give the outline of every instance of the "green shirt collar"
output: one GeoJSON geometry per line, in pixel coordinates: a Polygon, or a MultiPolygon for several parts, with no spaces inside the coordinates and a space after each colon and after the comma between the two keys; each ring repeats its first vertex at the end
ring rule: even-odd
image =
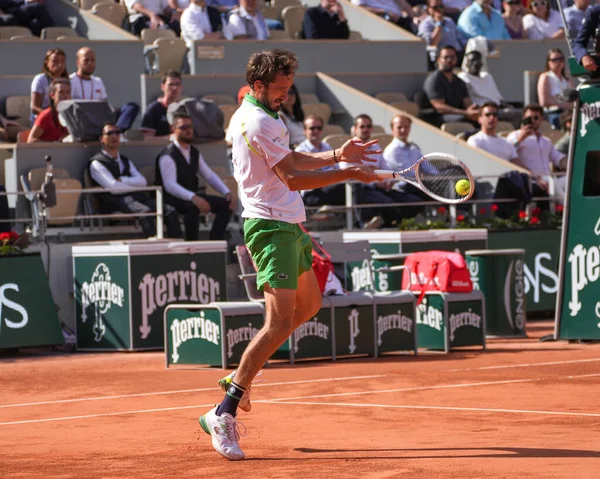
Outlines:
{"type": "Polygon", "coordinates": [[[244,99],[244,100],[249,102],[254,105],[259,107],[265,111],[268,115],[275,119],[279,119],[279,117],[278,113],[271,110],[258,101],[257,99],[248,93],[247,93],[244,99]]]}

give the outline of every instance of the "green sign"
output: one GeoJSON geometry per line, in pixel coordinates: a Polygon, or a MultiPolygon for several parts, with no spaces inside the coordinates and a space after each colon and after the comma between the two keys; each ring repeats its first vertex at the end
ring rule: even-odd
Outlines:
{"type": "Polygon", "coordinates": [[[130,350],[131,337],[129,291],[129,273],[128,258],[124,256],[96,258],[96,257],[74,258],[75,296],[75,301],[77,348],[83,350],[130,350]]]}
{"type": "Polygon", "coordinates": [[[561,232],[559,229],[543,230],[532,229],[507,232],[490,232],[488,241],[490,249],[521,248],[525,249],[525,264],[524,269],[527,312],[546,311],[553,311],[556,306],[556,294],[558,290],[558,261],[560,245],[560,236],[561,232]]]}
{"type": "Polygon", "coordinates": [[[363,354],[374,355],[374,332],[373,309],[372,304],[367,305],[335,307],[334,311],[335,323],[335,346],[336,356],[357,355],[363,354]]]}
{"type": "Polygon", "coordinates": [[[573,156],[570,160],[568,195],[565,212],[565,222],[560,261],[562,269],[561,286],[561,294],[557,316],[559,322],[557,330],[560,339],[600,339],[600,180],[600,84],[596,82],[587,82],[579,86],[580,101],[573,130],[576,134],[573,156]]]}
{"type": "Polygon", "coordinates": [[[294,359],[302,359],[332,357],[333,353],[331,330],[331,308],[327,307],[321,309],[315,317],[297,328],[292,334],[291,339],[293,354],[294,359]]]}
{"type": "Polygon", "coordinates": [[[133,348],[161,348],[164,342],[162,325],[164,308],[170,304],[206,304],[212,302],[226,300],[226,271],[225,267],[226,257],[222,251],[212,253],[190,254],[147,255],[131,256],[131,291],[133,348]]]}
{"type": "Polygon", "coordinates": [[[419,348],[423,348],[435,350],[447,350],[446,337],[446,325],[444,319],[444,303],[443,296],[438,294],[426,294],[420,304],[416,306],[415,310],[417,333],[417,343],[419,348]]]}
{"type": "Polygon", "coordinates": [[[484,345],[483,307],[481,299],[473,301],[448,301],[447,305],[448,323],[449,344],[451,348],[463,346],[484,345]]]}
{"type": "Polygon", "coordinates": [[[376,313],[376,334],[378,349],[379,353],[402,351],[413,351],[416,349],[415,338],[415,325],[413,303],[399,303],[397,304],[376,304],[375,309],[376,313]]]}
{"type": "Polygon", "coordinates": [[[223,344],[221,313],[217,308],[203,309],[186,309],[178,307],[169,307],[165,313],[166,353],[168,366],[180,364],[187,365],[202,365],[223,366],[223,356],[222,352],[223,344]]]}
{"type": "Polygon", "coordinates": [[[251,315],[229,316],[225,316],[225,351],[226,367],[239,364],[243,353],[251,340],[255,337],[264,324],[264,318],[262,314],[249,314],[251,315]]]}
{"type": "Polygon", "coordinates": [[[64,340],[54,302],[50,290],[45,270],[39,254],[14,255],[0,256],[0,349],[64,344],[64,340]]]}

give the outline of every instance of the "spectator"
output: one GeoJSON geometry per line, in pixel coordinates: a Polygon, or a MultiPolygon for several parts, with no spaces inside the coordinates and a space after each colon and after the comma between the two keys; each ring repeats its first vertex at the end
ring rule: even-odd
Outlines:
{"type": "Polygon", "coordinates": [[[190,43],[196,40],[216,40],[224,38],[226,27],[223,23],[221,15],[218,9],[212,6],[206,5],[206,0],[192,0],[181,16],[181,36],[186,42],[190,43]]]}
{"type": "Polygon", "coordinates": [[[240,39],[265,40],[269,39],[269,30],[262,14],[257,7],[257,0],[240,0],[240,7],[232,12],[229,17],[229,32],[232,39],[240,39]]]}
{"type": "Polygon", "coordinates": [[[387,20],[412,33],[416,33],[416,28],[413,22],[412,15],[412,8],[407,0],[352,0],[353,3],[387,20]]]}
{"type": "MultiPolygon", "coordinates": [[[[532,192],[534,197],[547,196],[549,191],[550,173],[550,164],[561,170],[566,170],[566,156],[556,150],[550,139],[542,135],[539,130],[543,117],[543,108],[536,104],[531,104],[524,107],[523,121],[520,129],[513,131],[507,136],[507,140],[513,144],[517,150],[519,160],[514,163],[528,170],[533,174],[532,192]]],[[[555,195],[564,198],[566,177],[562,176],[554,180],[555,195]]],[[[544,209],[548,209],[547,203],[543,202],[540,206],[544,209]]]]}
{"type": "Polygon", "coordinates": [[[570,38],[576,38],[581,27],[587,11],[590,5],[590,0],[575,0],[574,4],[564,10],[566,21],[566,25],[569,30],[570,38]]]}
{"type": "Polygon", "coordinates": [[[555,146],[556,150],[565,155],[568,155],[568,152],[573,134],[571,130],[572,128],[572,122],[573,110],[564,110],[561,116],[561,123],[564,134],[556,143],[555,146]]]}
{"type": "Polygon", "coordinates": [[[532,12],[525,15],[523,19],[523,26],[527,38],[533,40],[539,40],[547,38],[559,39],[565,37],[563,21],[559,13],[549,8],[548,0],[528,0],[530,8],[532,12]]]}
{"type": "Polygon", "coordinates": [[[498,11],[493,8],[492,0],[474,0],[472,4],[463,11],[458,20],[458,29],[468,39],[473,37],[482,36],[489,40],[507,40],[511,39],[502,16],[498,11]]]}
{"type": "Polygon", "coordinates": [[[478,121],[481,127],[480,131],[468,138],[467,143],[471,146],[479,148],[491,154],[510,162],[518,163],[518,154],[514,145],[504,138],[497,135],[497,128],[499,116],[499,112],[498,105],[493,102],[487,102],[482,105],[478,121]]]}
{"type": "Polygon", "coordinates": [[[210,234],[210,240],[224,240],[233,205],[231,192],[219,177],[208,167],[199,151],[192,145],[193,129],[192,119],[186,114],[178,113],[173,116],[172,124],[174,140],[158,155],[156,165],[156,185],[163,186],[165,202],[176,209],[178,213],[184,215],[185,233],[185,241],[198,241],[199,214],[213,213],[215,216],[210,234]],[[224,197],[206,195],[199,182],[199,175],[224,197]]]}
{"type": "Polygon", "coordinates": [[[523,39],[525,35],[523,24],[523,3],[519,0],[504,0],[503,3],[504,11],[503,18],[505,22],[506,28],[509,34],[512,39],[523,39]]]}
{"type": "MultiPolygon", "coordinates": [[[[96,195],[99,205],[100,213],[105,214],[117,212],[138,214],[156,212],[156,202],[148,193],[131,191],[130,187],[142,187],[147,186],[147,181],[138,171],[132,161],[119,153],[121,130],[115,122],[108,122],[103,125],[100,141],[103,149],[91,158],[88,167],[89,173],[94,186],[109,189],[118,189],[123,191],[115,192],[113,191],[96,195]]],[[[168,236],[174,238],[182,238],[183,236],[176,211],[170,205],[165,205],[164,218],[168,236]]],[[[148,216],[143,216],[138,218],[143,231],[146,237],[152,237],[156,235],[156,222],[154,217],[148,216]]]]}
{"type": "Polygon", "coordinates": [[[243,85],[239,90],[237,96],[238,105],[242,105],[241,104],[247,94],[250,93],[251,89],[249,85],[243,85]]]}
{"type": "Polygon", "coordinates": [[[287,101],[281,104],[281,108],[279,114],[289,130],[290,147],[293,148],[304,141],[306,139],[304,131],[304,114],[301,103],[301,100],[295,85],[292,85],[288,92],[287,101]]]}
{"type": "Polygon", "coordinates": [[[564,108],[572,108],[572,104],[557,99],[556,95],[562,93],[564,89],[574,88],[572,79],[567,76],[565,66],[565,57],[562,51],[557,48],[553,48],[548,51],[546,59],[545,71],[540,76],[538,80],[537,89],[539,103],[544,109],[551,124],[554,129],[560,129],[560,117],[564,108]]]}
{"type": "Polygon", "coordinates": [[[437,62],[438,69],[427,76],[424,85],[424,92],[437,114],[441,116],[442,122],[469,121],[476,121],[479,111],[478,107],[474,105],[469,95],[466,84],[452,72],[457,63],[457,53],[455,47],[445,46],[440,51],[438,55],[437,62]]]}
{"type": "Polygon", "coordinates": [[[588,71],[593,72],[597,70],[597,66],[594,59],[587,51],[589,41],[596,36],[596,31],[600,25],[600,5],[595,5],[587,9],[583,23],[573,44],[573,51],[578,62],[588,71]]]}
{"type": "Polygon", "coordinates": [[[222,14],[227,14],[233,10],[237,9],[239,6],[239,0],[208,0],[206,4],[217,8],[222,14]]]}
{"type": "Polygon", "coordinates": [[[457,61],[462,61],[462,57],[466,43],[466,39],[458,30],[453,20],[449,17],[444,17],[444,5],[443,0],[428,0],[428,16],[418,25],[418,35],[423,38],[429,47],[433,47],[429,50],[431,63],[435,63],[435,59],[440,47],[448,45],[453,46],[457,52],[458,57],[460,57],[457,61]]]}
{"type": "Polygon", "coordinates": [[[128,8],[129,12],[130,31],[135,35],[140,36],[143,29],[150,28],[150,29],[165,28],[172,29],[179,37],[180,31],[180,26],[177,14],[173,15],[168,0],[125,0],[125,4],[128,8]]]}
{"type": "MultiPolygon", "coordinates": [[[[397,114],[392,118],[391,127],[394,138],[386,148],[383,153],[383,157],[387,165],[387,169],[397,170],[397,171],[409,168],[415,164],[423,155],[420,149],[416,144],[409,141],[410,132],[412,124],[412,120],[409,116],[402,114],[397,114]]],[[[397,198],[404,202],[430,201],[431,199],[419,189],[409,183],[402,181],[398,181],[392,184],[392,189],[400,194],[397,198]]],[[[412,217],[424,211],[424,207],[404,207],[402,210],[402,217],[412,217]]],[[[410,173],[410,177],[414,180],[414,173],[410,173]]]]}
{"type": "Polygon", "coordinates": [[[8,119],[4,117],[0,114],[0,141],[11,142],[15,142],[18,132],[26,130],[26,128],[17,122],[8,119]]]}
{"type": "Polygon", "coordinates": [[[31,130],[27,141],[28,143],[41,142],[58,142],[63,140],[69,133],[66,127],[62,126],[59,120],[57,108],[61,101],[71,99],[71,89],[69,79],[60,78],[52,81],[48,93],[50,101],[50,105],[38,115],[31,130]]]}
{"type": "Polygon", "coordinates": [[[163,95],[149,105],[144,113],[142,120],[141,129],[146,137],[159,137],[166,138],[170,136],[171,128],[167,119],[167,109],[170,104],[179,101],[182,88],[182,78],[179,72],[172,70],[168,70],[163,76],[161,80],[161,88],[163,95]]]}
{"type": "MultiPolygon", "coordinates": [[[[88,47],[83,47],[76,52],[76,60],[77,72],[70,75],[71,91],[71,99],[94,100],[108,100],[107,92],[101,78],[93,75],[96,68],[96,57],[94,51],[88,47]]],[[[124,105],[120,109],[116,109],[117,125],[122,132],[130,130],[139,112],[140,108],[136,103],[131,102],[124,105]]]]}
{"type": "MultiPolygon", "coordinates": [[[[14,15],[10,14],[7,13],[0,9],[0,26],[14,26],[18,25],[18,22],[14,15]]],[[[5,3],[0,3],[0,4],[3,8],[7,7],[3,4],[5,3]]]]}
{"type": "Polygon", "coordinates": [[[305,13],[303,21],[303,37],[307,39],[349,39],[350,32],[343,8],[337,0],[321,0],[320,5],[308,8],[305,13]]]}
{"type": "Polygon", "coordinates": [[[31,124],[33,124],[38,114],[49,106],[50,103],[48,93],[49,88],[53,80],[61,78],[70,78],[66,69],[66,57],[65,52],[61,49],[56,48],[47,51],[44,59],[41,73],[35,76],[31,84],[30,117],[31,124]]]}
{"type": "Polygon", "coordinates": [[[47,27],[54,26],[54,22],[52,18],[44,5],[44,0],[0,0],[0,8],[6,17],[4,21],[8,21],[13,23],[5,23],[5,25],[11,25],[16,24],[30,29],[33,35],[40,36],[42,29],[47,27]]]}
{"type": "Polygon", "coordinates": [[[499,119],[509,121],[518,125],[522,113],[504,102],[492,75],[488,72],[482,71],[483,62],[481,53],[475,49],[467,54],[466,61],[466,71],[462,71],[458,73],[458,77],[465,82],[470,97],[474,104],[480,107],[485,103],[492,102],[497,105],[499,119]]]}
{"type": "MultiPolygon", "coordinates": [[[[308,115],[304,121],[304,130],[306,139],[295,148],[295,151],[314,153],[329,151],[333,149],[330,145],[322,141],[324,122],[322,118],[314,115],[308,115]]],[[[345,183],[337,183],[332,185],[302,192],[304,203],[308,206],[341,205],[345,204],[345,183]]],[[[338,165],[332,165],[321,168],[321,171],[325,171],[338,168],[338,165]]]]}
{"type": "Polygon", "coordinates": [[[172,17],[170,17],[174,20],[180,20],[182,15],[185,10],[190,4],[190,0],[168,0],[168,4],[171,11],[172,17]]]}

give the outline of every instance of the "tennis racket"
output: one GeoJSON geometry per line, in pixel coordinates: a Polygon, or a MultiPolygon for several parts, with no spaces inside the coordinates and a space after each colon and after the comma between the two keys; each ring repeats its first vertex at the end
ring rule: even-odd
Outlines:
{"type": "Polygon", "coordinates": [[[415,186],[432,198],[445,203],[456,204],[464,202],[470,199],[474,193],[475,183],[472,175],[468,168],[459,160],[453,156],[443,153],[432,153],[422,157],[411,167],[401,171],[381,170],[374,170],[377,175],[385,179],[401,179],[415,186]]]}

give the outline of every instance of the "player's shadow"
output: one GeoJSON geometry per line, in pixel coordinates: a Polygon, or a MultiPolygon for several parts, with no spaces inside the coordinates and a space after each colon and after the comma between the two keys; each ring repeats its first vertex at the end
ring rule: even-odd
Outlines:
{"type": "Polygon", "coordinates": [[[445,448],[396,448],[374,449],[327,449],[305,448],[295,448],[294,451],[309,454],[315,454],[320,459],[335,459],[330,457],[323,457],[327,454],[337,454],[349,453],[352,459],[360,459],[364,460],[375,459],[417,459],[456,458],[544,458],[548,457],[557,458],[577,457],[582,458],[600,458],[600,451],[568,449],[532,448],[516,447],[449,447],[445,448]],[[401,455],[382,456],[381,453],[404,453],[401,455]],[[360,453],[369,453],[373,455],[356,456],[360,453]],[[461,454],[454,454],[461,451],[466,451],[461,454]],[[441,454],[433,454],[437,451],[441,454]],[[448,454],[444,455],[445,450],[448,454]]]}

